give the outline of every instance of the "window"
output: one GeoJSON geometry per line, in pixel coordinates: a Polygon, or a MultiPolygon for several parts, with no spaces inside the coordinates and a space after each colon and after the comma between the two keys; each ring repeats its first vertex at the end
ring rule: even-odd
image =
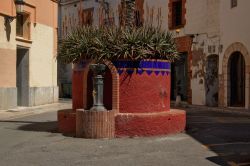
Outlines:
{"type": "Polygon", "coordinates": [[[16,20],[16,34],[19,38],[20,37],[27,39],[30,39],[30,19],[29,14],[23,13],[17,13],[16,20]]]}
{"type": "Polygon", "coordinates": [[[82,15],[82,19],[81,22],[82,20],[82,25],[92,25],[93,23],[93,10],[95,9],[92,8],[87,9],[83,10],[82,15]]]}
{"type": "Polygon", "coordinates": [[[172,2],[172,25],[173,27],[177,27],[182,25],[182,0],[176,0],[172,2]]]}
{"type": "Polygon", "coordinates": [[[17,14],[16,21],[16,34],[17,36],[22,37],[23,35],[23,26],[24,22],[23,24],[24,19],[22,14],[17,14]]]}
{"type": "Polygon", "coordinates": [[[169,9],[168,20],[168,25],[170,30],[181,28],[186,24],[185,13],[186,15],[186,10],[185,3],[186,5],[186,0],[169,0],[169,5],[168,3],[169,9]]]}
{"type": "Polygon", "coordinates": [[[231,0],[231,8],[237,7],[237,0],[231,0]]]}

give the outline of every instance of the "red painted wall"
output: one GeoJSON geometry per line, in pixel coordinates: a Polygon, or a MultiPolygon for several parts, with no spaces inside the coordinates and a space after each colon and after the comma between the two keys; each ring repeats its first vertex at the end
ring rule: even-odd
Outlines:
{"type": "Polygon", "coordinates": [[[73,110],[80,109],[84,108],[83,107],[83,89],[84,81],[83,83],[84,76],[84,72],[82,71],[73,71],[72,82],[72,100],[73,110]]]}
{"type": "Polygon", "coordinates": [[[130,137],[139,136],[153,136],[158,135],[173,134],[178,133],[185,130],[186,124],[186,115],[185,111],[179,110],[173,110],[164,112],[146,113],[131,113],[127,114],[127,113],[123,114],[121,113],[116,116],[115,121],[115,133],[117,137],[132,136],[130,137]]]}
{"type": "Polygon", "coordinates": [[[134,72],[132,75],[129,75],[125,72],[120,75],[120,102],[119,104],[121,113],[140,113],[155,112],[170,111],[170,75],[161,75],[160,72],[157,76],[154,72],[149,75],[145,72],[141,75],[134,72]]]}
{"type": "Polygon", "coordinates": [[[76,112],[71,110],[72,109],[67,109],[69,110],[60,110],[57,112],[58,124],[58,131],[64,134],[74,134],[76,129],[76,112]]]}
{"type": "MultiPolygon", "coordinates": [[[[150,75],[146,72],[139,74],[135,72],[130,75],[124,71],[119,77],[119,113],[140,113],[157,112],[170,111],[170,83],[171,75],[165,73],[163,76],[160,72],[157,76],[153,71],[150,75]]],[[[86,105],[89,109],[92,105],[92,81],[91,74],[87,76],[85,75],[87,70],[85,71],[73,71],[72,86],[73,109],[80,109],[84,107],[84,101],[86,101],[86,105]],[[87,94],[86,98],[88,99],[84,100],[85,96],[84,94],[87,94]],[[88,78],[84,82],[84,78],[88,78]],[[84,93],[84,89],[86,92],[84,93]]],[[[104,104],[109,111],[112,107],[112,75],[110,71],[108,71],[105,76],[104,87],[104,104]]]]}
{"type": "MultiPolygon", "coordinates": [[[[165,73],[169,72],[166,70],[163,76],[161,72],[157,75],[154,71],[150,75],[146,72],[139,74],[135,72],[132,74],[127,74],[126,69],[127,68],[122,68],[123,73],[119,76],[119,88],[117,89],[112,88],[118,81],[112,82],[112,76],[111,72],[106,73],[105,79],[104,96],[104,102],[106,106],[112,104],[112,90],[113,92],[119,89],[119,113],[116,114],[115,119],[115,134],[117,137],[130,136],[149,136],[171,134],[184,131],[186,123],[186,115],[185,111],[179,110],[170,110],[170,91],[171,75],[165,73]]],[[[90,97],[92,97],[92,91],[90,86],[92,85],[91,72],[89,77],[86,75],[88,70],[84,71],[73,71],[73,109],[82,108],[86,104],[86,105],[90,104],[90,97]],[[83,99],[85,94],[88,99],[83,99]],[[84,104],[85,100],[87,103],[84,104]]],[[[58,114],[59,128],[62,132],[68,132],[70,131],[74,132],[75,128],[75,111],[72,115],[70,112],[62,112],[58,114]]],[[[127,69],[131,70],[130,65],[127,69]]]]}

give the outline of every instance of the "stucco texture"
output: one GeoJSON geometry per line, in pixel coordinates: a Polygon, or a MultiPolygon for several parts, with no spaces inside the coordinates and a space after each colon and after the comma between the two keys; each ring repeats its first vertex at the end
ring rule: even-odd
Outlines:
{"type": "Polygon", "coordinates": [[[154,112],[158,112],[169,111],[170,107],[170,74],[166,75],[162,75],[160,72],[157,76],[153,71],[150,75],[145,72],[142,74],[133,73],[132,75],[128,75],[125,71],[120,77],[120,113],[137,113],[154,112]]]}

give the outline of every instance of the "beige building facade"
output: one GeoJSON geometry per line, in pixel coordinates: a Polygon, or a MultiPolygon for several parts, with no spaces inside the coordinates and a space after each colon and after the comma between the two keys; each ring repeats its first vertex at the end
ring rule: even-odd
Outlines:
{"type": "MultiPolygon", "coordinates": [[[[194,0],[136,0],[136,12],[135,14],[137,26],[146,25],[158,26],[165,30],[171,31],[176,39],[177,46],[181,59],[172,64],[171,97],[174,101],[179,94],[181,100],[194,105],[201,105],[227,107],[238,107],[247,109],[250,107],[249,86],[250,82],[249,73],[249,65],[250,35],[247,34],[250,27],[250,23],[246,21],[246,17],[250,14],[250,1],[234,0],[204,0],[200,1],[194,0]]],[[[99,26],[108,23],[120,26],[122,16],[121,15],[122,5],[120,0],[113,0],[97,1],[91,0],[87,1],[75,0],[62,0],[59,15],[59,26],[61,38],[68,34],[72,28],[86,24],[90,24],[99,26]]]]}
{"type": "Polygon", "coordinates": [[[56,1],[52,0],[2,0],[0,7],[0,110],[5,109],[14,108],[18,106],[34,106],[56,102],[58,99],[57,74],[57,63],[56,59],[57,49],[57,21],[58,5],[56,1]]]}

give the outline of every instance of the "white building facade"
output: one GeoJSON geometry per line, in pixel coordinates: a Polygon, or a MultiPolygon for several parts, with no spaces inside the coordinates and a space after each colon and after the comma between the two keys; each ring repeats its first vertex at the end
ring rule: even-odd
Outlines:
{"type": "MultiPolygon", "coordinates": [[[[135,14],[137,26],[147,25],[160,26],[162,29],[171,31],[176,39],[177,46],[181,58],[172,65],[171,97],[174,101],[177,95],[181,96],[182,101],[195,105],[201,105],[227,107],[240,107],[248,109],[250,106],[250,91],[249,87],[250,81],[249,75],[250,65],[249,53],[250,49],[250,35],[247,34],[250,27],[250,23],[245,19],[250,13],[250,1],[230,0],[204,0],[200,1],[194,0],[136,0],[136,10],[135,14]]],[[[122,11],[123,9],[121,0],[85,0],[62,0],[59,12],[59,24],[60,38],[68,34],[74,27],[88,24],[98,26],[109,23],[121,26],[122,11]]],[[[69,82],[71,81],[71,67],[68,67],[63,77],[69,82]]]]}

